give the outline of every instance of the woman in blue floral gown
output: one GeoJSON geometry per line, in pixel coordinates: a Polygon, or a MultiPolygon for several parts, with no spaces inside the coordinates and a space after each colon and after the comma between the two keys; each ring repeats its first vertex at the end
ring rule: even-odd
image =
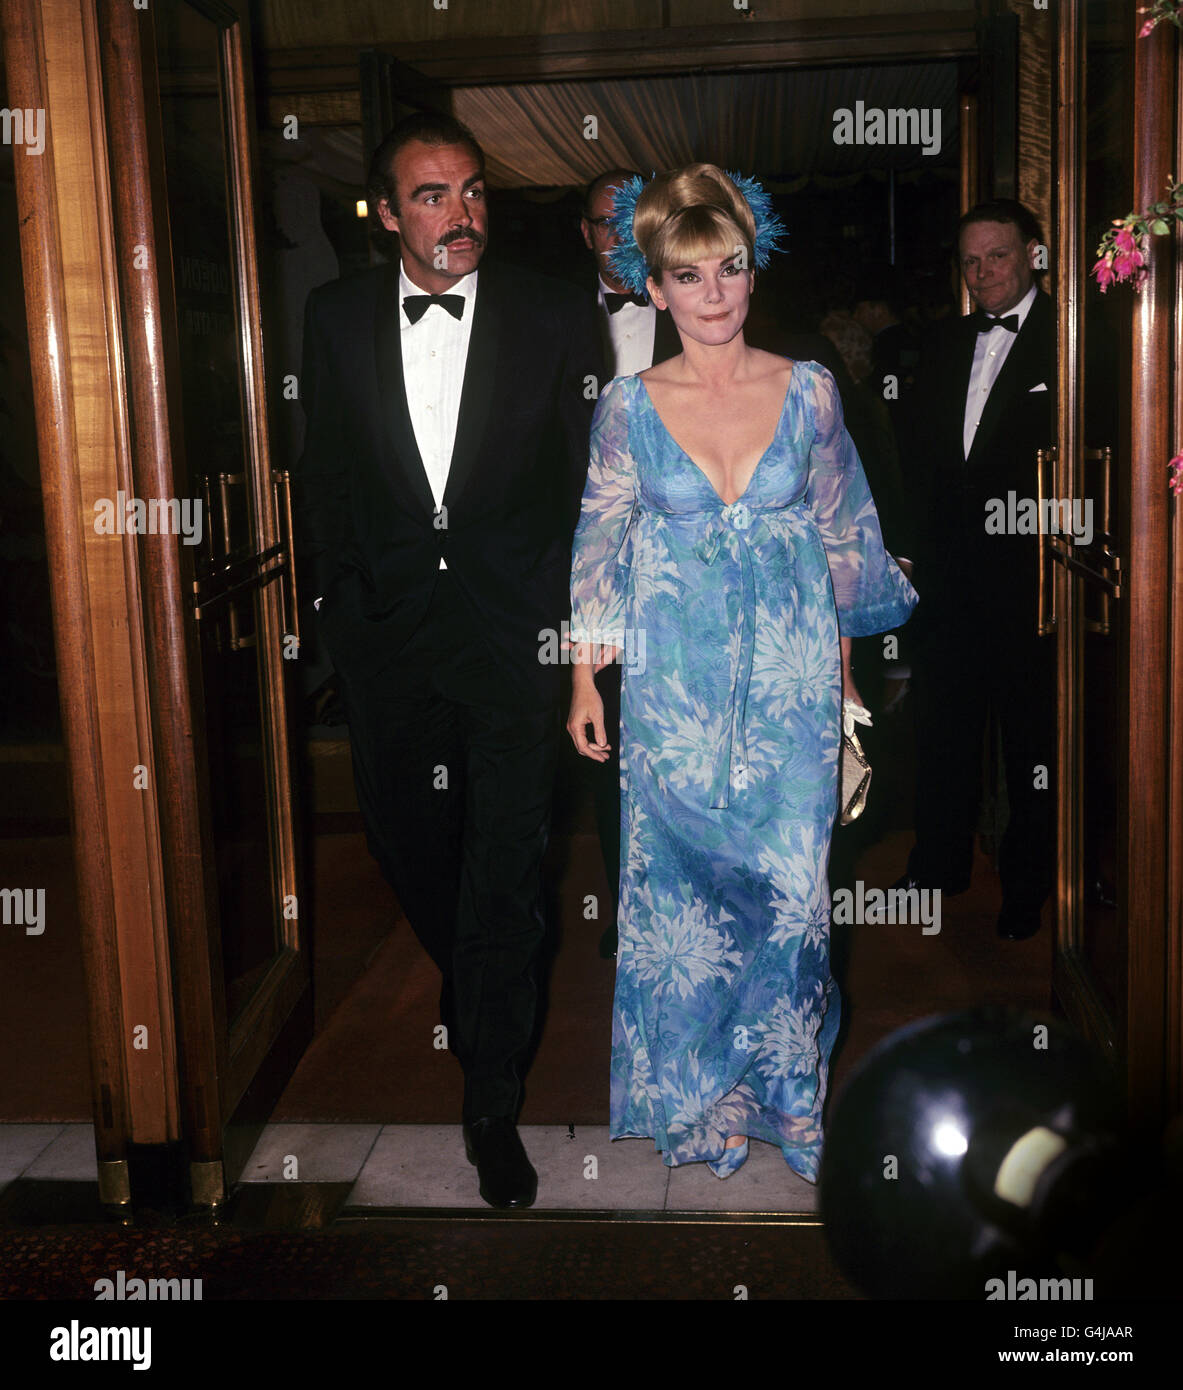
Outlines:
{"type": "Polygon", "coordinates": [[[654,304],[673,313],[685,352],[647,373],[613,380],[599,397],[593,424],[590,467],[573,549],[571,639],[586,664],[576,665],[569,730],[581,754],[602,760],[608,755],[593,671],[612,658],[623,661],[621,736],[622,861],[611,1075],[611,1136],[653,1138],[667,1165],[705,1160],[721,1178],[739,1168],[752,1137],[777,1144],[792,1170],[815,1182],[822,1148],[821,1115],[841,1006],[829,963],[828,852],[836,813],[842,686],[852,695],[848,639],[894,629],[910,615],[916,593],[884,549],[875,508],[829,372],[814,362],[792,362],[745,346],[741,329],[754,279],[732,248],[757,257],[760,204],[714,166],[697,165],[653,181],[636,207],[618,195],[618,229],[627,254],[633,224],[654,304]]]}

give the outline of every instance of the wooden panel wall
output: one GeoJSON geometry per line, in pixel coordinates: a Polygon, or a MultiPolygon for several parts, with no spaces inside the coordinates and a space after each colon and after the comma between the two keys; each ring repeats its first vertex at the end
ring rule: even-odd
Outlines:
{"type": "Polygon", "coordinates": [[[1029,0],[1006,0],[1006,7],[1019,18],[1017,130],[1018,134],[1017,197],[1037,217],[1046,239],[1051,237],[1054,217],[1052,171],[1052,139],[1055,123],[1053,84],[1055,53],[1055,20],[1050,11],[1035,10],[1029,0]]]}
{"type": "MultiPolygon", "coordinates": [[[[1129,775],[1119,790],[1120,868],[1128,893],[1129,946],[1128,991],[1132,1011],[1128,1038],[1131,1112],[1137,1120],[1153,1126],[1161,1123],[1167,1090],[1165,965],[1168,958],[1168,811],[1170,730],[1167,722],[1171,660],[1169,645],[1169,506],[1165,491],[1165,463],[1173,455],[1170,372],[1175,270],[1165,246],[1150,258],[1148,277],[1133,306],[1134,324],[1131,390],[1130,495],[1125,504],[1120,551],[1127,558],[1123,583],[1127,613],[1121,657],[1130,672],[1128,709],[1120,711],[1122,727],[1129,727],[1129,775]]],[[[1175,120],[1178,59],[1175,31],[1163,24],[1148,38],[1135,42],[1135,112],[1128,113],[1134,127],[1134,207],[1144,208],[1159,198],[1176,167],[1175,120]]],[[[1179,833],[1175,826],[1173,852],[1177,860],[1179,833]]]]}
{"type": "Polygon", "coordinates": [[[776,22],[815,20],[838,23],[905,14],[975,14],[978,0],[811,0],[745,0],[746,8],[737,9],[731,0],[446,0],[446,8],[436,8],[437,0],[404,0],[396,5],[387,0],[353,0],[347,5],[311,5],[305,0],[261,0],[257,43],[264,49],[345,45],[363,46],[516,35],[596,34],[616,30],[649,30],[734,23],[750,27],[776,22]]]}
{"type": "MultiPolygon", "coordinates": [[[[714,11],[711,23],[645,29],[629,28],[518,34],[503,30],[494,35],[406,39],[386,36],[382,26],[342,43],[326,23],[323,41],[293,47],[262,43],[256,77],[272,126],[293,114],[307,124],[361,123],[358,84],[359,50],[367,45],[387,48],[430,81],[454,88],[700,72],[742,72],[784,67],[883,63],[978,57],[979,39],[975,6],[860,12],[857,24],[828,5],[823,16],[778,20],[761,10],[761,20],[741,21],[740,13],[724,6],[714,11]]],[[[287,30],[311,39],[313,31],[287,30]]]]}

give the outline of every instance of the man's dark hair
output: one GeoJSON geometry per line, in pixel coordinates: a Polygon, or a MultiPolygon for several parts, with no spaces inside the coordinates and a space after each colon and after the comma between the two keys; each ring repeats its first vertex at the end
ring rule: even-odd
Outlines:
{"type": "Polygon", "coordinates": [[[482,178],[485,172],[484,152],[469,129],[449,114],[433,112],[416,112],[404,118],[389,131],[372,155],[367,180],[367,192],[371,209],[376,214],[379,201],[384,198],[388,200],[391,211],[397,215],[398,203],[393,169],[396,155],[409,142],[418,141],[431,146],[463,145],[469,149],[478,164],[482,178]]]}
{"type": "Polygon", "coordinates": [[[986,222],[1016,225],[1024,245],[1033,240],[1042,245],[1043,237],[1037,219],[1022,203],[1014,199],[1000,198],[977,204],[963,215],[958,223],[957,238],[959,245],[961,232],[969,225],[986,222]]]}
{"type": "Polygon", "coordinates": [[[582,210],[582,217],[590,218],[591,205],[596,195],[600,189],[606,186],[617,187],[633,177],[639,176],[637,171],[624,168],[615,168],[607,171],[597,176],[585,189],[582,210]]]}

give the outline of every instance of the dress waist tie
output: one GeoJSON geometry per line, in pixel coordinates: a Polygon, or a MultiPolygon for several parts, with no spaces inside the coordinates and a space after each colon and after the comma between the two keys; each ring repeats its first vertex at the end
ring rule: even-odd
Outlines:
{"type": "Polygon", "coordinates": [[[754,652],[756,598],[753,551],[762,559],[772,558],[769,551],[783,553],[791,567],[792,561],[783,544],[745,502],[735,502],[712,514],[704,532],[693,548],[704,564],[714,564],[723,550],[738,563],[741,575],[741,599],[738,620],[738,644],[733,643],[729,688],[723,736],[713,759],[710,786],[711,809],[727,809],[734,779],[742,791],[748,767],[745,716],[754,652]]]}

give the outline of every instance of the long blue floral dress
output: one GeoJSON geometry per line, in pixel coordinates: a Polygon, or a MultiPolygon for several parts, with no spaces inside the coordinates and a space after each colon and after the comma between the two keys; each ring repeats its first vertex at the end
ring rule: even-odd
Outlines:
{"type": "Polygon", "coordinates": [[[829,372],[814,362],[796,362],[773,439],[740,500],[726,506],[705,475],[670,436],[639,376],[616,378],[602,392],[594,414],[589,472],[573,548],[571,638],[624,646],[621,743],[622,855],[611,1073],[611,1137],[653,1137],[667,1165],[720,1159],[726,1137],[740,1134],[778,1144],[791,1169],[816,1182],[822,1144],[821,1115],[841,1005],[829,964],[828,852],[836,811],[841,695],[840,638],[892,630],[907,619],[917,595],[884,549],[877,514],[829,372]]]}

